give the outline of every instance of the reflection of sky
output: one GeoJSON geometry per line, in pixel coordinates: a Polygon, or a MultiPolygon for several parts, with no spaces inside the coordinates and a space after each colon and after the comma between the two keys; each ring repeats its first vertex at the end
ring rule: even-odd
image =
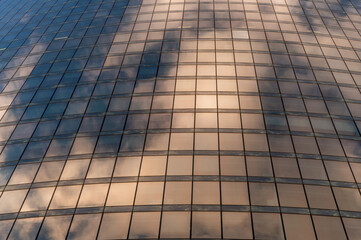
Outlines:
{"type": "MultiPolygon", "coordinates": [[[[149,0],[82,2],[67,1],[25,2],[0,0],[0,5],[7,6],[0,11],[0,186],[8,185],[0,199],[0,213],[65,210],[59,214],[74,214],[73,208],[82,208],[85,214],[25,218],[16,220],[9,239],[34,239],[40,228],[39,239],[70,239],[95,238],[101,221],[99,236],[119,236],[133,238],[153,238],[170,236],[204,238],[232,238],[241,234],[244,238],[284,238],[283,228],[300,219],[280,217],[279,210],[281,191],[275,182],[277,177],[300,187],[302,177],[316,185],[329,185],[334,169],[322,161],[341,160],[345,169],[337,180],[341,186],[347,189],[355,207],[351,208],[335,189],[330,188],[341,210],[360,211],[355,180],[359,178],[361,98],[357,85],[360,81],[358,50],[359,34],[355,33],[359,18],[358,3],[343,0],[338,2],[289,1],[257,2],[222,1],[204,2],[157,1],[154,9],[149,0]],[[186,205],[184,212],[159,212],[163,203],[186,205]],[[226,212],[219,213],[219,203],[247,207],[226,212]],[[105,207],[125,207],[126,213],[99,213],[105,207]],[[106,221],[122,224],[121,229],[109,229],[112,233],[106,234],[106,221]],[[250,204],[261,209],[258,213],[249,214],[250,204]],[[171,230],[175,221],[183,231],[171,230]],[[166,188],[171,186],[179,190],[178,194],[166,188]],[[272,213],[264,213],[262,207],[268,207],[272,213]],[[170,178],[172,184],[164,183],[166,176],[170,178]],[[195,205],[195,211],[189,212],[191,204],[195,205]]],[[[7,232],[12,223],[1,221],[7,232]]],[[[301,206],[307,212],[312,203],[301,206]]],[[[311,227],[310,238],[315,238],[311,227]]],[[[302,220],[311,226],[312,221],[302,220]]]]}

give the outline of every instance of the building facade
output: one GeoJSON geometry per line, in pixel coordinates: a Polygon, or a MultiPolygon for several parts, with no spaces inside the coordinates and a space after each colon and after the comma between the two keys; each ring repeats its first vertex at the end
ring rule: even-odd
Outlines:
{"type": "Polygon", "coordinates": [[[361,233],[361,92],[361,2],[356,0],[43,0],[0,0],[0,239],[201,239],[314,239],[325,240],[360,239],[361,233]]]}

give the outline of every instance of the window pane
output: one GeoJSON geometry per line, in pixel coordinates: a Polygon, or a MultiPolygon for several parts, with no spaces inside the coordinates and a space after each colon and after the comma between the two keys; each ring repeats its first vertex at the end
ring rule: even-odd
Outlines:
{"type": "Polygon", "coordinates": [[[170,150],[192,150],[193,148],[193,133],[171,133],[170,146],[170,150]]]}
{"type": "Polygon", "coordinates": [[[53,209],[74,208],[76,206],[79,195],[81,190],[81,186],[80,185],[76,185],[72,186],[58,186],[55,192],[49,208],[53,209]]]}
{"type": "Polygon", "coordinates": [[[247,183],[243,182],[222,182],[221,188],[222,192],[222,204],[237,205],[247,205],[249,204],[248,195],[247,183]]]}
{"type": "Polygon", "coordinates": [[[52,196],[55,189],[55,187],[50,187],[52,188],[39,188],[31,189],[28,194],[26,199],[22,207],[21,211],[29,211],[46,210],[50,202],[52,196]]]}
{"type": "Polygon", "coordinates": [[[140,164],[141,157],[119,157],[117,160],[113,175],[114,177],[131,176],[138,176],[140,164]]]}
{"type": "Polygon", "coordinates": [[[217,114],[215,113],[197,113],[196,116],[196,123],[195,127],[198,128],[217,128],[217,114]]]}
{"type": "Polygon", "coordinates": [[[195,150],[218,150],[218,137],[216,133],[195,133],[195,150]]]}
{"type": "Polygon", "coordinates": [[[166,182],[164,201],[164,204],[191,204],[191,191],[192,187],[191,182],[173,182],[170,181],[166,182]]]}
{"type": "Polygon", "coordinates": [[[90,160],[88,159],[84,160],[68,160],[66,163],[60,179],[61,180],[68,180],[81,179],[85,178],[86,172],[87,172],[90,160]]]}
{"type": "Polygon", "coordinates": [[[329,209],[336,209],[336,205],[331,191],[331,188],[327,186],[321,186],[305,185],[305,188],[310,208],[329,209]]]}
{"type": "Polygon", "coordinates": [[[26,138],[30,138],[32,135],[37,125],[36,123],[29,123],[27,124],[19,124],[16,128],[11,137],[11,140],[16,140],[26,138]]]}
{"type": "Polygon", "coordinates": [[[149,125],[148,128],[151,129],[169,128],[170,127],[171,119],[171,114],[151,114],[150,117],[149,121],[149,125]]]}
{"type": "Polygon", "coordinates": [[[87,117],[83,118],[83,119],[79,129],[79,132],[95,132],[100,130],[102,122],[103,122],[103,117],[87,117]]]}
{"type": "Polygon", "coordinates": [[[160,221],[160,212],[134,212],[133,215],[130,229],[129,238],[134,239],[158,238],[159,227],[160,221]]]}
{"type": "Polygon", "coordinates": [[[268,151],[268,146],[267,139],[265,134],[244,134],[245,146],[245,150],[248,151],[268,151]]]}
{"type": "Polygon", "coordinates": [[[360,212],[361,210],[361,197],[360,193],[358,189],[349,188],[333,187],[333,189],[336,199],[338,206],[340,210],[360,212]]]}
{"type": "Polygon", "coordinates": [[[145,136],[144,134],[134,134],[130,135],[123,135],[122,142],[121,141],[120,151],[142,151],[143,149],[144,142],[145,136]]]}
{"type": "Polygon", "coordinates": [[[252,205],[271,206],[277,206],[278,204],[277,196],[275,186],[273,183],[261,183],[251,182],[250,184],[249,182],[249,187],[252,205]]]}
{"type": "Polygon", "coordinates": [[[330,179],[331,180],[336,181],[353,182],[354,180],[348,163],[347,162],[331,161],[324,161],[328,175],[330,179]]]}
{"type": "Polygon", "coordinates": [[[12,220],[4,220],[0,221],[0,238],[2,239],[6,239],[13,225],[14,219],[12,220]]]}
{"type": "Polygon", "coordinates": [[[193,203],[196,204],[219,204],[220,202],[220,196],[219,183],[217,182],[194,182],[193,185],[193,203]]]}
{"type": "Polygon", "coordinates": [[[221,220],[220,213],[218,212],[193,212],[192,215],[192,237],[195,238],[220,238],[221,236],[221,220]]]}
{"type": "Polygon", "coordinates": [[[94,148],[97,140],[97,137],[78,137],[80,138],[76,138],[73,144],[70,154],[74,155],[75,154],[89,154],[93,153],[94,148]]]}
{"type": "Polygon", "coordinates": [[[219,161],[217,156],[194,156],[194,175],[218,175],[219,173],[219,161]]]}
{"type": "Polygon", "coordinates": [[[313,240],[311,239],[316,239],[315,236],[310,216],[306,215],[294,214],[283,214],[282,216],[285,228],[286,236],[287,239],[293,239],[297,240],[308,239],[313,240]]]}
{"type": "Polygon", "coordinates": [[[242,120],[243,128],[250,129],[264,129],[264,123],[263,116],[260,114],[248,114],[242,113],[242,120]]]}
{"type": "Polygon", "coordinates": [[[355,239],[359,238],[359,237],[361,233],[361,219],[351,218],[343,218],[343,222],[344,222],[348,238],[351,239],[355,239]]]}
{"type": "Polygon", "coordinates": [[[223,212],[222,214],[223,232],[223,236],[224,238],[235,239],[252,239],[252,235],[251,218],[250,213],[242,212],[223,212]]]}
{"type": "Polygon", "coordinates": [[[11,175],[12,174],[15,167],[16,166],[12,166],[8,167],[4,167],[0,168],[0,186],[2,186],[6,185],[11,175]]]}
{"type": "Polygon", "coordinates": [[[167,175],[191,175],[192,173],[192,166],[193,162],[192,160],[192,156],[169,156],[168,159],[167,175]]]}
{"type": "Polygon", "coordinates": [[[194,124],[194,114],[192,113],[174,113],[173,116],[172,124],[172,128],[193,128],[194,124]]]}
{"type": "Polygon", "coordinates": [[[38,141],[34,142],[30,142],[27,147],[23,155],[22,154],[22,159],[27,159],[40,158],[44,157],[45,154],[49,145],[50,141],[38,141]]]}
{"type": "Polygon", "coordinates": [[[67,239],[90,239],[96,239],[96,238],[101,217],[101,214],[84,214],[82,215],[75,215],[71,225],[67,239]]]}
{"type": "Polygon", "coordinates": [[[272,167],[270,159],[265,157],[247,157],[246,160],[247,164],[247,168],[248,174],[249,176],[272,177],[273,175],[272,167]]]}
{"type": "Polygon", "coordinates": [[[47,152],[46,156],[48,157],[63,156],[68,154],[70,150],[71,145],[73,141],[73,139],[56,139],[52,141],[47,152]]]}
{"type": "Polygon", "coordinates": [[[137,205],[145,205],[162,204],[163,190],[164,183],[162,182],[139,182],[138,185],[135,203],[137,205]]]}
{"type": "Polygon", "coordinates": [[[290,158],[272,158],[273,166],[276,178],[277,177],[283,177],[296,178],[300,178],[299,170],[296,159],[290,158]]]}
{"type": "Polygon", "coordinates": [[[39,170],[35,179],[35,182],[39,182],[54,181],[58,180],[59,177],[64,165],[64,161],[58,161],[56,162],[43,162],[39,170]]]}
{"type": "Polygon", "coordinates": [[[303,178],[310,179],[321,179],[326,180],[327,178],[327,176],[325,170],[323,166],[323,163],[319,160],[299,159],[299,163],[301,172],[303,178]]]}
{"type": "Polygon", "coordinates": [[[65,239],[70,223],[72,216],[55,216],[53,217],[46,217],[42,226],[39,234],[37,239],[40,240],[52,239],[57,240],[65,239]]]}
{"type": "Polygon", "coordinates": [[[282,226],[281,219],[279,214],[271,213],[253,213],[253,221],[255,238],[258,239],[284,239],[283,231],[282,226]]]}
{"type": "Polygon", "coordinates": [[[17,190],[13,191],[4,191],[0,199],[0,212],[1,214],[6,213],[18,212],[19,211],[22,204],[28,191],[29,190],[17,190]]]}
{"type": "Polygon", "coordinates": [[[162,217],[162,221],[160,237],[163,238],[189,238],[190,230],[190,219],[191,215],[190,212],[163,212],[162,217]]]}
{"type": "Polygon", "coordinates": [[[148,120],[149,115],[147,114],[130,114],[132,115],[128,115],[127,121],[125,129],[145,129],[147,128],[148,120]]]}
{"type": "Polygon", "coordinates": [[[103,206],[106,198],[106,195],[108,191],[108,184],[91,184],[89,185],[84,185],[82,190],[78,204],[78,207],[88,207],[103,206]]]}
{"type": "Polygon", "coordinates": [[[93,159],[90,166],[87,174],[87,178],[102,178],[111,177],[113,170],[115,162],[115,159],[113,158],[105,158],[103,159],[93,159]]]}
{"type": "Polygon", "coordinates": [[[8,239],[15,240],[19,239],[30,240],[35,239],[38,231],[43,219],[43,218],[38,217],[40,218],[30,218],[18,219],[15,224],[10,234],[8,239]]]}
{"type": "Polygon", "coordinates": [[[64,119],[61,121],[56,133],[57,135],[66,134],[71,134],[76,133],[77,129],[78,130],[81,120],[80,118],[75,118],[71,119],[64,119]]]}
{"type": "Polygon", "coordinates": [[[319,216],[316,215],[312,217],[314,222],[317,238],[319,239],[340,240],[347,239],[343,228],[342,223],[339,217],[319,216]]]}
{"type": "Polygon", "coordinates": [[[116,131],[123,130],[123,129],[125,122],[125,115],[118,115],[114,116],[106,116],[106,117],[103,124],[102,131],[116,131]]]}
{"type": "Polygon", "coordinates": [[[98,238],[101,239],[126,239],[127,237],[131,213],[105,213],[103,216],[100,229],[99,232],[98,238]]]}
{"type": "Polygon", "coordinates": [[[143,156],[142,164],[141,167],[140,176],[150,176],[163,175],[165,174],[166,162],[166,156],[143,156]]]}
{"type": "Polygon", "coordinates": [[[121,136],[120,135],[116,135],[114,136],[100,136],[97,143],[95,151],[95,153],[109,153],[113,152],[113,153],[118,151],[119,145],[121,140],[121,136]]]}
{"type": "Polygon", "coordinates": [[[134,200],[134,196],[136,187],[136,183],[112,183],[110,187],[106,205],[109,206],[131,205],[133,204],[134,200]]]}
{"type": "Polygon", "coordinates": [[[244,158],[239,156],[221,156],[220,159],[221,169],[221,173],[222,175],[239,176],[244,176],[246,175],[245,164],[244,158]]]}
{"type": "Polygon", "coordinates": [[[146,151],[159,151],[168,150],[169,136],[169,134],[148,134],[147,136],[145,148],[146,151]]]}
{"type": "Polygon", "coordinates": [[[281,206],[290,207],[301,207],[308,208],[307,203],[305,195],[303,188],[303,186],[298,184],[277,184],[278,193],[280,204],[281,206]]]}
{"type": "Polygon", "coordinates": [[[19,160],[20,157],[25,148],[26,144],[22,143],[20,144],[16,144],[6,145],[0,156],[0,162],[5,162],[19,160]]]}
{"type": "Polygon", "coordinates": [[[222,150],[235,151],[239,151],[243,150],[243,141],[242,134],[232,133],[221,133],[219,134],[220,148],[222,150]]]}

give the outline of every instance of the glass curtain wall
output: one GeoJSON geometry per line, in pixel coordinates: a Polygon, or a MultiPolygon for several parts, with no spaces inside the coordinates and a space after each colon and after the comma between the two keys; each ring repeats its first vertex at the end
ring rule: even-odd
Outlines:
{"type": "Polygon", "coordinates": [[[356,0],[29,0],[0,0],[0,239],[190,239],[314,239],[325,240],[360,239],[361,233],[361,61],[361,2],[356,0]]]}

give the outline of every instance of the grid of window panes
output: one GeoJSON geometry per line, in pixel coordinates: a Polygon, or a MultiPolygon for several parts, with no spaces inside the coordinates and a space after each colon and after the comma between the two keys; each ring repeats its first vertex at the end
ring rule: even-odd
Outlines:
{"type": "Polygon", "coordinates": [[[270,239],[359,239],[361,235],[361,61],[361,2],[356,0],[49,0],[0,0],[0,239],[139,239],[143,238],[270,239]]]}

